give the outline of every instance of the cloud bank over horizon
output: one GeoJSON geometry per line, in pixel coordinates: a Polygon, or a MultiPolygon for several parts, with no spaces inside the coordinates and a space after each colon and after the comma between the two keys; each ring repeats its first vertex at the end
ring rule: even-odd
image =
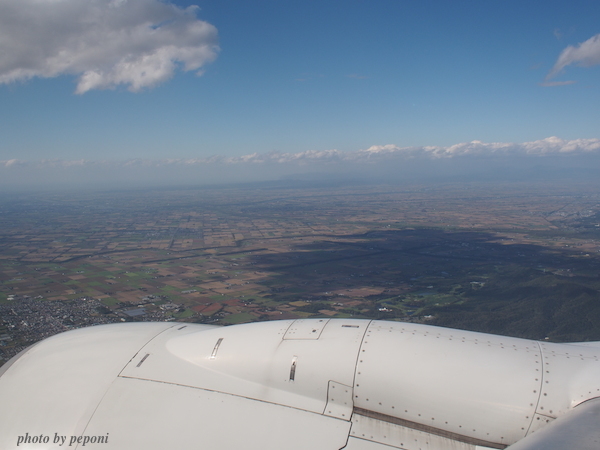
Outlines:
{"type": "Polygon", "coordinates": [[[445,147],[434,146],[404,147],[393,145],[376,145],[356,151],[314,150],[295,153],[276,152],[256,153],[240,156],[213,156],[202,158],[138,159],[120,160],[71,160],[51,159],[32,161],[13,159],[0,160],[0,185],[5,191],[57,187],[70,189],[93,188],[113,188],[175,186],[191,186],[286,180],[325,181],[359,181],[393,183],[404,182],[470,181],[483,180],[552,180],[557,179],[598,180],[597,169],[600,165],[600,139],[585,139],[565,140],[554,136],[536,141],[521,143],[488,143],[473,141],[445,147]]]}
{"type": "Polygon", "coordinates": [[[112,89],[122,85],[133,92],[153,87],[171,78],[177,70],[192,71],[202,75],[202,67],[216,58],[218,51],[216,27],[196,18],[197,7],[182,8],[156,0],[62,0],[56,1],[24,0],[14,1],[0,0],[0,84],[24,81],[35,77],[48,78],[64,75],[73,75],[77,77],[76,93],[81,94],[93,89],[112,89]]]}
{"type": "Polygon", "coordinates": [[[400,147],[392,144],[384,145],[374,145],[368,148],[355,151],[323,150],[311,150],[294,153],[277,152],[256,153],[240,156],[228,156],[216,155],[203,158],[134,159],[122,160],[87,160],[83,159],[73,160],[49,159],[34,161],[20,160],[16,158],[0,161],[0,166],[6,169],[19,167],[52,168],[116,167],[127,168],[139,167],[196,166],[216,166],[291,165],[299,166],[344,163],[356,164],[419,160],[432,162],[457,158],[479,158],[477,159],[557,156],[600,155],[600,138],[567,140],[556,137],[549,137],[541,140],[522,143],[486,143],[476,140],[445,147],[433,146],[400,147]]]}

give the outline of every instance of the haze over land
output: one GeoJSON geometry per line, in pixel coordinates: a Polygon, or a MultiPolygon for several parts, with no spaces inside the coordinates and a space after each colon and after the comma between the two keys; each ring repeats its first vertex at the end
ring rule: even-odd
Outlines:
{"type": "Polygon", "coordinates": [[[127,320],[143,321],[174,320],[219,324],[308,317],[371,318],[427,323],[529,338],[567,341],[600,340],[600,181],[591,182],[463,183],[396,185],[370,184],[316,187],[306,183],[278,183],[226,187],[89,192],[19,193],[0,197],[0,357],[10,357],[29,343],[73,327],[127,320]]]}

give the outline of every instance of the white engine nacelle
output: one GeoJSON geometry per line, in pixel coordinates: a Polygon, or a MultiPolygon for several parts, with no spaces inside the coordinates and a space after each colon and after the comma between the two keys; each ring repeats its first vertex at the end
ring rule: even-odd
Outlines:
{"type": "Polygon", "coordinates": [[[417,449],[463,449],[506,448],[574,409],[577,405],[600,396],[600,349],[594,344],[553,344],[408,323],[344,319],[304,319],[220,327],[178,323],[144,323],[104,325],[63,333],[36,344],[4,366],[0,378],[0,449],[60,449],[145,450],[173,448],[224,449],[325,449],[372,450],[388,448],[417,449]]]}

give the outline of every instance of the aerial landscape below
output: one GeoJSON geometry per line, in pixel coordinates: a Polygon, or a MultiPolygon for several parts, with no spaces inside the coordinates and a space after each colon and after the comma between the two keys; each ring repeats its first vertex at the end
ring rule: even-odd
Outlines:
{"type": "Polygon", "coordinates": [[[316,187],[300,183],[269,183],[241,186],[133,191],[27,193],[0,197],[0,350],[3,362],[28,345],[59,332],[93,324],[129,321],[180,321],[223,325],[264,320],[323,317],[370,318],[431,324],[541,340],[564,341],[600,340],[600,195],[597,183],[479,183],[424,185],[335,185],[316,187]]]}

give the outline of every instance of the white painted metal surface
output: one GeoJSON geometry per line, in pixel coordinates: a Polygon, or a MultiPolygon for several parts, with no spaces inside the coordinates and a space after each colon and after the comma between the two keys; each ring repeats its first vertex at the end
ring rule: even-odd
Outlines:
{"type": "Polygon", "coordinates": [[[0,449],[11,449],[16,447],[17,437],[32,433],[47,435],[78,435],[83,433],[98,404],[119,372],[144,344],[174,324],[156,323],[154,324],[108,325],[82,329],[54,336],[34,346],[19,358],[0,379],[0,449]]]}
{"type": "Polygon", "coordinates": [[[99,326],[65,333],[41,342],[20,356],[0,377],[0,450],[67,448],[50,442],[17,442],[22,436],[111,436],[108,443],[85,445],[85,449],[122,450],[161,450],[165,448],[254,449],[324,449],[369,450],[397,448],[408,450],[476,450],[503,448],[518,441],[533,443],[531,433],[551,439],[553,429],[565,431],[564,418],[574,417],[567,428],[576,429],[572,423],[596,423],[600,409],[585,401],[600,396],[599,345],[550,344],[406,323],[340,319],[307,319],[219,327],[172,323],[99,326]]]}
{"type": "Polygon", "coordinates": [[[311,320],[302,320],[294,321],[288,328],[283,338],[287,340],[302,339],[306,339],[315,340],[319,338],[323,330],[328,323],[329,319],[315,319],[311,320]]]}
{"type": "Polygon", "coordinates": [[[537,409],[538,414],[555,418],[565,414],[578,404],[583,402],[587,399],[600,396],[600,349],[593,346],[584,346],[547,343],[540,343],[543,353],[542,393],[537,409]]]}
{"type": "Polygon", "coordinates": [[[358,364],[355,389],[355,406],[389,416],[420,424],[484,442],[508,445],[524,437],[532,421],[541,386],[541,354],[537,342],[413,324],[386,322],[373,322],[369,327],[362,346],[358,364]]]}
{"type": "Polygon", "coordinates": [[[323,412],[326,416],[336,417],[345,420],[349,420],[353,412],[353,390],[352,386],[345,385],[334,381],[329,381],[327,403],[323,412]]]}
{"type": "Polygon", "coordinates": [[[596,450],[600,449],[600,399],[594,399],[579,405],[564,415],[559,418],[550,426],[541,431],[535,433],[509,447],[508,450],[563,450],[567,449],[582,450],[596,450]]]}
{"type": "Polygon", "coordinates": [[[251,400],[237,396],[165,383],[159,383],[119,377],[113,384],[84,434],[92,436],[110,432],[110,445],[99,445],[93,449],[125,450],[182,449],[198,450],[239,449],[257,450],[274,449],[305,450],[310,449],[340,449],[345,445],[350,427],[349,422],[274,404],[251,400]]]}
{"type": "Polygon", "coordinates": [[[351,441],[352,445],[344,449],[367,449],[371,448],[371,444],[384,445],[388,448],[393,447],[408,450],[488,450],[488,447],[483,447],[458,441],[445,437],[391,423],[378,420],[358,414],[354,414],[352,421],[351,441]]]}
{"type": "Polygon", "coordinates": [[[217,328],[176,336],[174,332],[165,333],[145,346],[120,374],[125,377],[165,382],[217,391],[319,413],[323,413],[328,401],[328,389],[330,380],[348,386],[353,385],[357,355],[368,321],[347,320],[343,321],[323,321],[319,319],[308,319],[300,321],[278,321],[217,328]],[[289,330],[295,327],[301,331],[299,339],[291,339],[289,330]],[[308,339],[314,329],[318,329],[318,339],[308,339]],[[213,352],[220,339],[218,350],[213,352]]]}

